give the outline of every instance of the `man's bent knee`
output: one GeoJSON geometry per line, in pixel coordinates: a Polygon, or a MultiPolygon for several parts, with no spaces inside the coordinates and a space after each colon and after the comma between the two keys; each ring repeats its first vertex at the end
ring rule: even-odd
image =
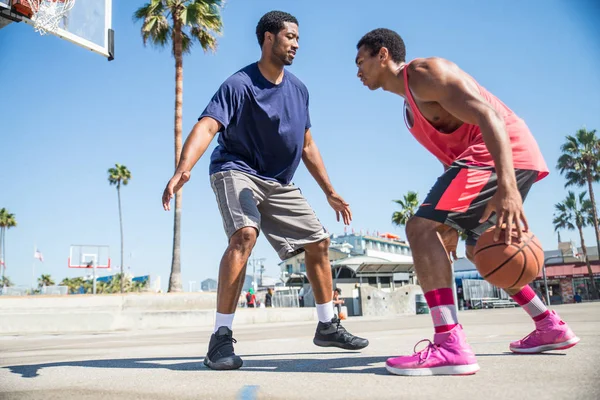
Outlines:
{"type": "Polygon", "coordinates": [[[327,255],[328,253],[329,248],[330,244],[330,240],[331,239],[327,238],[318,242],[312,243],[309,244],[304,247],[304,249],[307,253],[312,255],[315,254],[327,255]]]}
{"type": "Polygon", "coordinates": [[[423,234],[427,234],[433,232],[437,232],[442,224],[436,221],[430,220],[420,217],[415,216],[410,218],[406,225],[406,233],[409,243],[413,244],[419,241],[423,234]]]}
{"type": "Polygon", "coordinates": [[[231,236],[229,243],[229,249],[232,250],[242,252],[249,255],[253,248],[256,242],[258,235],[256,228],[250,227],[245,227],[240,229],[231,236]]]}

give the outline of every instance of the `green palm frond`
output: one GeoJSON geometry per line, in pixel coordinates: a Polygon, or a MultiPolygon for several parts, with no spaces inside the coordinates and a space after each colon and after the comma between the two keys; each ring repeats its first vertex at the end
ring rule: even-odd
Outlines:
{"type": "Polygon", "coordinates": [[[204,51],[215,51],[217,44],[216,36],[222,33],[222,20],[220,12],[224,4],[223,0],[153,0],[136,10],[133,16],[134,21],[142,21],[141,34],[145,46],[149,42],[154,46],[161,48],[172,44],[174,27],[181,26],[182,54],[190,53],[194,41],[198,42],[204,51]],[[179,21],[180,25],[176,25],[175,21],[179,21]]]}
{"type": "Polygon", "coordinates": [[[582,127],[575,135],[566,136],[565,141],[561,146],[562,155],[559,158],[556,166],[560,173],[565,175],[566,179],[565,186],[583,186],[590,180],[594,182],[600,182],[600,141],[596,135],[596,130],[589,131],[582,127]]]}
{"type": "Polygon", "coordinates": [[[0,287],[5,287],[3,286],[9,287],[14,286],[14,284],[10,279],[9,277],[5,275],[4,277],[0,277],[0,287]]]}
{"type": "Polygon", "coordinates": [[[587,194],[585,191],[580,193],[576,196],[573,191],[569,191],[567,196],[564,201],[555,205],[555,212],[553,220],[553,224],[556,232],[561,229],[574,230],[580,227],[583,228],[593,223],[593,210],[591,200],[586,198],[587,194]]]}
{"type": "Polygon", "coordinates": [[[217,47],[217,41],[215,37],[208,32],[198,27],[191,28],[191,34],[194,39],[199,43],[205,52],[210,51],[215,52],[217,47]]]}
{"type": "Polygon", "coordinates": [[[121,184],[126,186],[131,178],[131,173],[126,166],[117,163],[114,168],[108,169],[108,178],[110,185],[115,185],[119,186],[121,184]]]}
{"type": "Polygon", "coordinates": [[[413,217],[419,205],[418,192],[410,191],[405,194],[401,200],[392,200],[400,206],[401,210],[393,213],[392,218],[392,223],[399,226],[405,226],[409,219],[413,217]]]}
{"type": "Polygon", "coordinates": [[[182,32],[182,53],[185,54],[189,54],[193,45],[192,39],[184,32],[182,32]]]}
{"type": "Polygon", "coordinates": [[[49,286],[53,286],[55,283],[51,276],[48,274],[42,274],[38,279],[38,287],[49,286]]]}
{"type": "Polygon", "coordinates": [[[15,214],[9,213],[7,209],[6,208],[2,208],[1,210],[0,208],[0,227],[9,229],[17,226],[17,222],[15,216],[15,214]]]}

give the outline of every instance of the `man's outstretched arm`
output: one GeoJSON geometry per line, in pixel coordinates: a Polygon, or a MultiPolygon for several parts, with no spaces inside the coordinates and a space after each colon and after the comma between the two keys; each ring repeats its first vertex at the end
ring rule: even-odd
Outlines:
{"type": "Polygon", "coordinates": [[[184,144],[180,160],[175,172],[164,191],[162,199],[164,210],[170,210],[170,201],[175,193],[190,179],[191,170],[205,152],[211,142],[221,127],[221,123],[210,117],[205,117],[198,121],[194,126],[190,134],[184,144]]]}
{"type": "Polygon", "coordinates": [[[345,225],[348,225],[352,219],[352,215],[349,206],[335,191],[330,181],[324,164],[318,148],[311,135],[310,129],[306,129],[305,136],[302,159],[307,168],[327,197],[329,203],[336,212],[338,222],[341,215],[345,225]]]}

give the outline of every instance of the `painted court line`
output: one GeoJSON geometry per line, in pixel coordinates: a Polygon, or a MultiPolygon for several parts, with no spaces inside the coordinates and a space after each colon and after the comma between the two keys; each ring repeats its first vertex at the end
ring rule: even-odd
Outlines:
{"type": "Polygon", "coordinates": [[[256,400],[259,387],[260,386],[254,385],[245,385],[240,391],[237,397],[237,400],[256,400]]]}

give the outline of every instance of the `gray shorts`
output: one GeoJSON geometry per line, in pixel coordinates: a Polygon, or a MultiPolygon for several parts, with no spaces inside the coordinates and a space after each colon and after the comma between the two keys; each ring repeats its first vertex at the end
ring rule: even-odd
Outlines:
{"type": "Polygon", "coordinates": [[[282,260],[286,259],[302,251],[307,244],[318,242],[330,236],[316,216],[313,210],[301,193],[300,189],[293,184],[285,185],[273,181],[269,181],[235,170],[230,170],[212,174],[210,178],[212,188],[215,194],[226,234],[229,238],[240,229],[246,227],[254,227],[259,231],[263,231],[267,239],[282,260]]]}

